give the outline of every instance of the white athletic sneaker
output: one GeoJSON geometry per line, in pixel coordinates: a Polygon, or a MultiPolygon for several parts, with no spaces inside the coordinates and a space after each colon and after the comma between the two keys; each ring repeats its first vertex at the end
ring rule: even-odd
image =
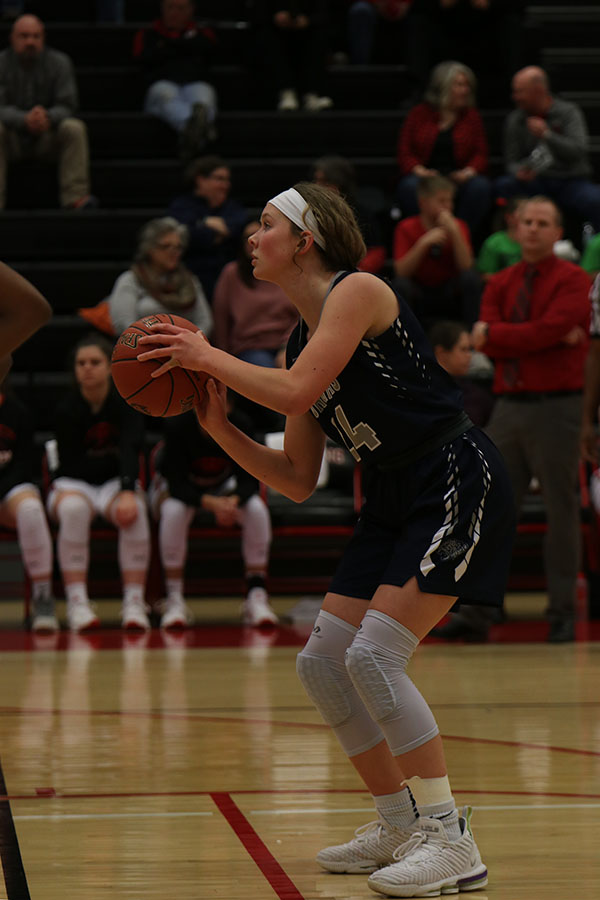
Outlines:
{"type": "Polygon", "coordinates": [[[314,93],[306,93],[303,98],[304,110],[311,112],[319,112],[325,109],[330,109],[333,105],[333,100],[327,96],[320,96],[314,93]]]}
{"type": "Polygon", "coordinates": [[[405,844],[418,826],[418,819],[412,829],[394,829],[379,819],[358,828],[353,839],[346,843],[322,849],[317,855],[316,860],[323,868],[330,872],[352,874],[368,874],[384,866],[389,866],[394,860],[394,852],[400,845],[405,844]]]}
{"type": "Polygon", "coordinates": [[[140,601],[130,600],[122,603],[122,625],[123,629],[137,629],[146,630],[150,629],[150,624],[144,602],[140,601]]]}
{"type": "Polygon", "coordinates": [[[393,897],[413,898],[418,897],[435,897],[440,895],[475,890],[487,885],[487,868],[482,862],[470,828],[471,808],[465,807],[460,821],[462,832],[460,840],[449,842],[442,821],[434,818],[421,818],[418,822],[418,829],[407,842],[394,852],[396,862],[373,873],[367,881],[372,890],[393,897]]]}
{"type": "Polygon", "coordinates": [[[78,632],[93,628],[99,627],[100,621],[97,615],[91,606],[88,599],[81,597],[77,597],[67,602],[67,620],[70,630],[74,632],[78,632]]]}
{"type": "Polygon", "coordinates": [[[265,589],[261,587],[252,587],[248,593],[242,609],[242,616],[244,624],[256,627],[277,624],[279,620],[269,603],[268,595],[265,589]]]}
{"type": "Polygon", "coordinates": [[[53,597],[49,593],[44,593],[32,598],[32,618],[31,627],[34,632],[43,633],[57,632],[59,624],[55,614],[55,602],[53,597]]]}
{"type": "Polygon", "coordinates": [[[160,627],[165,629],[174,628],[186,628],[191,622],[191,615],[182,596],[173,596],[163,600],[160,627]]]}
{"type": "Polygon", "coordinates": [[[285,89],[280,92],[277,110],[282,111],[296,111],[299,107],[298,99],[295,91],[291,89],[285,89]]]}

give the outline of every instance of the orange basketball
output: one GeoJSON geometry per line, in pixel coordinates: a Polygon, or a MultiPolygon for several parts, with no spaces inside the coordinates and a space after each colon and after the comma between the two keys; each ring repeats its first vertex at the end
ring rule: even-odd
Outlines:
{"type": "Polygon", "coordinates": [[[178,367],[172,368],[158,378],[152,378],[151,373],[165,362],[168,357],[141,362],[136,358],[139,353],[158,348],[158,344],[139,345],[140,336],[153,334],[149,326],[162,323],[177,325],[195,332],[199,329],[188,320],[176,315],[162,313],[140,319],[124,330],[117,340],[112,356],[112,377],[116,388],[129,405],[144,414],[155,417],[169,417],[193,410],[194,403],[202,397],[207,374],[178,367]]]}

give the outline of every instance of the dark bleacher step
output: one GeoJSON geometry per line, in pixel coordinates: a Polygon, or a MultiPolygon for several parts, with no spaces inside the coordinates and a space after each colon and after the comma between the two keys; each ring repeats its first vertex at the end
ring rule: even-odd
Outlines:
{"type": "Polygon", "coordinates": [[[127,260],[76,262],[69,260],[57,262],[9,262],[16,270],[34,284],[50,303],[55,314],[73,313],[80,307],[90,307],[95,305],[110,293],[115,281],[129,266],[133,253],[132,249],[127,260]]]}
{"type": "MultiPolygon", "coordinates": [[[[95,162],[92,167],[92,182],[94,191],[105,206],[143,206],[145,198],[151,206],[166,205],[175,194],[187,190],[183,183],[180,164],[176,161],[160,160],[142,161],[118,160],[110,162],[95,162]]],[[[235,194],[246,206],[261,207],[269,197],[300,180],[306,179],[313,157],[267,158],[236,159],[234,167],[235,194]]],[[[395,182],[397,175],[397,165],[394,156],[365,157],[353,159],[360,183],[374,185],[388,192],[395,182]]]]}
{"type": "MultiPolygon", "coordinates": [[[[33,12],[45,21],[56,23],[74,22],[78,23],[89,22],[96,22],[96,0],[40,0],[26,3],[27,11],[33,12]]],[[[234,19],[247,17],[248,7],[248,0],[204,0],[197,4],[198,16],[216,19],[222,18],[234,19]]],[[[160,0],[125,0],[124,5],[125,19],[130,22],[147,22],[159,15],[160,0]]]]}
{"type": "Polygon", "coordinates": [[[36,430],[52,432],[54,428],[53,415],[58,401],[67,388],[72,384],[72,376],[68,368],[70,359],[68,350],[63,352],[61,359],[65,371],[50,372],[46,371],[25,372],[11,371],[8,383],[15,394],[28,408],[33,419],[36,430]]]}
{"type": "MultiPolygon", "coordinates": [[[[147,21],[116,25],[111,24],[67,23],[62,21],[48,26],[46,39],[48,46],[67,54],[76,66],[85,66],[127,65],[133,62],[132,56],[134,36],[138,29],[146,25],[147,21]]],[[[248,40],[246,22],[227,22],[222,16],[209,23],[215,32],[218,42],[216,54],[220,62],[232,64],[239,61],[240,54],[244,52],[244,42],[248,40]]],[[[9,42],[10,23],[0,23],[0,46],[5,47],[9,42]]],[[[203,15],[203,19],[210,17],[203,15]]]]}
{"type": "Polygon", "coordinates": [[[595,90],[600,83],[600,56],[597,47],[546,47],[541,50],[541,64],[546,70],[551,80],[553,90],[558,92],[583,90],[588,86],[595,90]]]}
{"type": "Polygon", "coordinates": [[[57,385],[55,375],[63,375],[71,369],[71,351],[78,340],[87,333],[96,332],[92,326],[82,318],[76,315],[62,315],[53,317],[46,325],[25,342],[13,355],[13,369],[11,375],[11,383],[15,380],[17,386],[21,385],[31,391],[35,388],[37,397],[40,393],[38,388],[44,381],[44,376],[52,373],[52,377],[48,379],[48,384],[42,384],[41,393],[45,396],[47,391],[53,391],[57,385]]]}
{"type": "MultiPolygon", "coordinates": [[[[73,261],[123,260],[126,264],[132,258],[139,230],[151,218],[164,214],[164,207],[150,205],[146,208],[136,208],[134,203],[131,209],[101,209],[77,212],[57,210],[37,210],[34,216],[29,211],[5,210],[0,217],[0,238],[3,259],[17,264],[25,260],[52,260],[59,259],[73,261]]],[[[44,172],[37,169],[31,174],[42,181],[41,187],[53,183],[52,171],[44,172]]],[[[35,200],[40,195],[38,190],[31,199],[35,200]]],[[[89,305],[83,302],[79,305],[89,305]]]]}
{"type": "MultiPolygon", "coordinates": [[[[409,82],[404,65],[381,65],[377,66],[333,66],[328,70],[324,89],[333,99],[336,107],[344,109],[397,109],[409,93],[409,82]]],[[[107,66],[82,66],[77,70],[81,108],[90,111],[136,111],[143,107],[144,85],[135,65],[113,65],[107,66]]],[[[210,81],[216,87],[220,109],[247,109],[274,108],[275,102],[272,92],[259,75],[240,65],[219,65],[212,68],[210,81]]]]}

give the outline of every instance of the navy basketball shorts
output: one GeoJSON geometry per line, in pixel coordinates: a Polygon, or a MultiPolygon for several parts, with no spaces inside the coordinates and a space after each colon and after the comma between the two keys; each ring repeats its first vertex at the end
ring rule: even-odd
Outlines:
{"type": "Polygon", "coordinates": [[[338,594],[370,600],[380,584],[402,586],[414,576],[422,592],[458,597],[460,602],[501,607],[507,580],[515,532],[516,520],[512,490],[500,453],[490,439],[478,429],[473,428],[441,448],[402,468],[385,471],[372,467],[365,476],[365,501],[355,530],[328,590],[338,594]]]}

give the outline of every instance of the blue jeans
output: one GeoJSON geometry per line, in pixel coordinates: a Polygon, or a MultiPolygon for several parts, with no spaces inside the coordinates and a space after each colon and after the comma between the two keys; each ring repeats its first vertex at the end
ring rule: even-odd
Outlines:
{"type": "Polygon", "coordinates": [[[165,80],[159,80],[151,85],[147,92],[144,105],[144,111],[164,121],[178,132],[182,132],[191,114],[194,104],[201,103],[205,108],[208,123],[212,123],[216,120],[217,108],[217,99],[215,90],[210,84],[203,82],[195,82],[183,85],[165,80]]]}
{"type": "Polygon", "coordinates": [[[600,231],[600,186],[584,178],[560,178],[540,176],[529,182],[520,181],[514,175],[505,175],[497,178],[495,182],[495,191],[497,196],[506,198],[516,195],[534,196],[539,195],[550,196],[562,210],[573,212],[583,220],[591,222],[596,232],[600,231]]]}
{"type": "Polygon", "coordinates": [[[379,14],[375,7],[367,0],[357,0],[351,4],[347,17],[347,33],[350,62],[354,64],[368,64],[371,59],[376,27],[379,14]]]}
{"type": "MultiPolygon", "coordinates": [[[[492,202],[492,186],[490,181],[486,176],[477,175],[457,187],[455,202],[455,215],[467,223],[472,234],[476,233],[491,210],[492,202]]],[[[403,177],[399,183],[397,191],[397,198],[403,217],[412,216],[419,214],[417,192],[418,176],[412,174],[403,177]]]]}

